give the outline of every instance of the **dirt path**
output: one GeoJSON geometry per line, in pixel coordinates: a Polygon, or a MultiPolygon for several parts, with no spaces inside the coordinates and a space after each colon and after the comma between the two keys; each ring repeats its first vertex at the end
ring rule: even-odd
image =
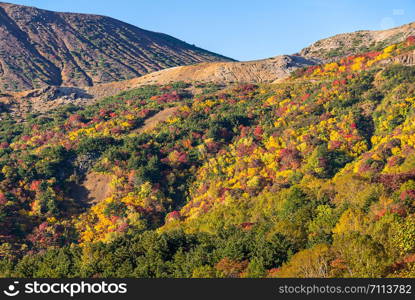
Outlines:
{"type": "Polygon", "coordinates": [[[145,120],[144,125],[138,129],[137,130],[136,132],[140,132],[149,131],[155,128],[159,122],[161,122],[165,121],[176,112],[177,112],[178,108],[179,107],[170,107],[172,108],[167,108],[157,113],[153,116],[145,120]]]}

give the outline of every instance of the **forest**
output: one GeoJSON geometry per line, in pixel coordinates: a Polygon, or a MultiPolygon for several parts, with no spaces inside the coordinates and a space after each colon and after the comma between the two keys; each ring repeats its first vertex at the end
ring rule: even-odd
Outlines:
{"type": "Polygon", "coordinates": [[[383,49],[342,58],[335,62],[299,69],[282,82],[273,84],[236,84],[224,85],[201,82],[178,82],[165,85],[150,85],[130,90],[88,106],[65,105],[47,113],[28,115],[25,121],[17,124],[6,110],[1,113],[0,134],[0,277],[52,277],[56,278],[87,277],[203,278],[360,277],[415,277],[415,66],[402,64],[402,58],[415,51],[415,37],[409,37],[405,42],[390,45],[383,49]],[[79,195],[91,173],[109,177],[110,195],[97,202],[79,195]],[[172,107],[175,111],[169,118],[146,130],[146,120],[172,107]]]}

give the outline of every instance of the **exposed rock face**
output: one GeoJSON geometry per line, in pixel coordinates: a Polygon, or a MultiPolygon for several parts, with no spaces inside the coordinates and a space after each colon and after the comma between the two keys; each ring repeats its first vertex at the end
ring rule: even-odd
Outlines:
{"type": "Polygon", "coordinates": [[[39,98],[44,101],[51,101],[59,99],[68,100],[75,100],[81,98],[89,99],[87,98],[93,98],[82,90],[83,89],[72,87],[65,87],[47,86],[47,87],[37,90],[28,93],[24,98],[39,98]]]}
{"type": "Polygon", "coordinates": [[[375,31],[363,30],[350,33],[339,34],[325,39],[320,40],[305,48],[300,51],[299,55],[309,58],[317,58],[325,61],[334,60],[339,57],[380,49],[390,44],[404,41],[408,36],[415,35],[415,22],[387,30],[375,31]]]}
{"type": "Polygon", "coordinates": [[[409,66],[414,66],[415,64],[415,50],[409,53],[397,56],[393,61],[394,63],[398,63],[409,66]]]}
{"type": "Polygon", "coordinates": [[[0,3],[0,91],[20,90],[38,88],[47,85],[80,86],[91,86],[98,83],[128,79],[169,67],[209,61],[231,61],[231,59],[206,51],[164,34],[147,31],[108,17],[93,15],[52,12],[35,8],[4,3],[0,3]]]}

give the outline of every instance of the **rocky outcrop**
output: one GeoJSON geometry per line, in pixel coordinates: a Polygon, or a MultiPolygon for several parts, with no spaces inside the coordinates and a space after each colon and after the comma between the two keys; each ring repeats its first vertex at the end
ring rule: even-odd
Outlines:
{"type": "Polygon", "coordinates": [[[307,58],[316,58],[325,61],[335,60],[339,57],[381,49],[390,44],[404,41],[408,36],[415,35],[415,22],[387,30],[374,31],[364,30],[348,33],[339,34],[328,38],[317,41],[311,45],[301,50],[299,54],[307,58]]]}
{"type": "Polygon", "coordinates": [[[415,49],[414,51],[400,55],[394,58],[393,62],[396,63],[398,63],[409,66],[414,66],[415,64],[415,49]]]}

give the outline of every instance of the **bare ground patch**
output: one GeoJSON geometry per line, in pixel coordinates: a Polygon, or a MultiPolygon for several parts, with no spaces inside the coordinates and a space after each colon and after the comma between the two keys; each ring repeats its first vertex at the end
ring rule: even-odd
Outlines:
{"type": "Polygon", "coordinates": [[[111,179],[112,179],[110,175],[102,174],[94,172],[90,172],[86,177],[82,184],[78,185],[73,189],[72,193],[72,197],[81,203],[92,205],[98,203],[111,196],[112,192],[110,186],[111,179]]]}
{"type": "Polygon", "coordinates": [[[172,108],[167,108],[157,113],[153,116],[145,120],[144,125],[138,129],[137,128],[137,132],[140,132],[149,131],[153,129],[157,126],[158,123],[166,121],[169,117],[173,115],[178,109],[178,107],[170,107],[172,108]]]}

